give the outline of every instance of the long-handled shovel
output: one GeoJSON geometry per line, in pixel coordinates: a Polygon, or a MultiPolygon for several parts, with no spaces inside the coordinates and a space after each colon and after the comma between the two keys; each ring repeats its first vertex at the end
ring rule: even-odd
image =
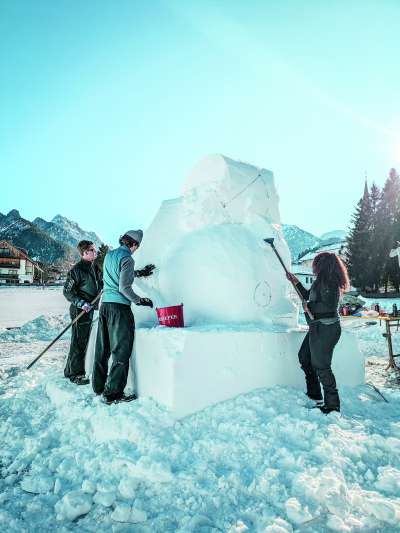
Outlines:
{"type": "MultiPolygon", "coordinates": [[[[60,339],[62,335],[80,319],[87,312],[83,311],[77,315],[77,317],[66,326],[48,346],[27,366],[27,369],[30,369],[48,350],[60,339]]],[[[102,293],[102,290],[90,303],[90,305],[92,305],[96,303],[96,302],[100,297],[102,293]]]]}
{"type": "MultiPolygon", "coordinates": [[[[313,315],[309,309],[307,303],[296,284],[291,280],[290,281],[292,284],[302,303],[303,308],[311,320],[315,320],[313,315]]],[[[283,261],[279,253],[275,247],[274,244],[274,238],[268,238],[264,239],[264,243],[265,242],[271,246],[283,268],[284,268],[286,274],[290,274],[283,261]]]]}

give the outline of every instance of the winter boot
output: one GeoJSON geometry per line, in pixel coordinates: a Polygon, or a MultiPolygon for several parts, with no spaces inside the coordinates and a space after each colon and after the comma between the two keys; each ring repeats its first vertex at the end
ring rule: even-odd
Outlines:
{"type": "Polygon", "coordinates": [[[321,405],[323,406],[319,406],[319,408],[321,411],[323,413],[327,415],[332,412],[340,412],[340,408],[338,407],[329,407],[325,405],[321,405]]]}
{"type": "Polygon", "coordinates": [[[130,402],[138,399],[137,395],[133,393],[134,394],[129,395],[125,395],[124,392],[120,398],[116,400],[118,404],[118,402],[130,402]]]}
{"type": "Polygon", "coordinates": [[[324,405],[324,402],[321,397],[321,399],[316,399],[312,397],[307,393],[305,393],[305,394],[309,400],[307,406],[309,408],[319,408],[324,405]]]}
{"type": "Polygon", "coordinates": [[[117,397],[105,396],[104,394],[101,401],[107,405],[110,405],[114,403],[126,402],[130,402],[136,400],[137,398],[137,394],[125,395],[123,392],[122,396],[117,397]]]}
{"type": "Polygon", "coordinates": [[[80,375],[72,377],[70,379],[71,382],[76,384],[77,385],[86,385],[90,383],[90,380],[84,375],[80,375]]]}

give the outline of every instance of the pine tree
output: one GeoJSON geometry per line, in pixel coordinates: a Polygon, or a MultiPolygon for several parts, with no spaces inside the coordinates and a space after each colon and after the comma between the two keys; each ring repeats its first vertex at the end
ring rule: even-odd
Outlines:
{"type": "Polygon", "coordinates": [[[383,190],[379,217],[380,221],[379,236],[379,251],[384,262],[382,277],[386,293],[390,282],[398,289],[400,284],[400,275],[398,262],[389,257],[390,250],[396,246],[396,241],[400,239],[399,227],[398,222],[400,214],[400,179],[396,170],[392,168],[386,181],[383,190]]]}
{"type": "Polygon", "coordinates": [[[380,210],[382,198],[382,193],[375,183],[373,182],[370,193],[371,216],[369,247],[368,278],[368,284],[372,287],[374,292],[378,292],[380,287],[385,263],[382,259],[382,255],[379,243],[380,243],[380,233],[381,229],[380,210]]]}
{"type": "Polygon", "coordinates": [[[103,270],[103,265],[105,256],[109,250],[110,248],[108,245],[102,244],[101,245],[99,248],[98,253],[96,260],[96,262],[99,267],[102,272],[103,270]]]}
{"type": "Polygon", "coordinates": [[[365,290],[369,287],[370,279],[367,266],[370,259],[370,232],[372,215],[371,204],[371,200],[366,180],[363,196],[358,203],[356,210],[352,218],[352,224],[347,241],[347,247],[346,260],[352,282],[355,287],[365,290]]]}

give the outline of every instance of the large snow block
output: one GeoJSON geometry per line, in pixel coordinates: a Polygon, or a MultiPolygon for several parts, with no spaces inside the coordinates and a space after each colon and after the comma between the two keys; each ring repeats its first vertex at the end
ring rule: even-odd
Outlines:
{"type": "MultiPolygon", "coordinates": [[[[203,409],[208,406],[261,387],[271,387],[276,385],[305,387],[303,373],[299,366],[297,354],[305,333],[304,329],[273,331],[242,329],[179,328],[173,329],[159,327],[150,329],[138,329],[136,333],[135,350],[137,385],[139,396],[151,397],[158,402],[166,406],[179,418],[203,409]]],[[[351,333],[344,331],[334,353],[333,368],[339,386],[355,386],[364,382],[364,361],[354,337],[351,333]]]]}

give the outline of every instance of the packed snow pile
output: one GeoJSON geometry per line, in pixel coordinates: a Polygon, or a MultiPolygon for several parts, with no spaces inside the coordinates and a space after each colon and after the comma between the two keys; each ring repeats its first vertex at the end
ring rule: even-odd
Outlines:
{"type": "MultiPolygon", "coordinates": [[[[14,342],[51,341],[61,332],[70,321],[69,315],[65,314],[63,315],[59,314],[57,315],[41,315],[34,319],[29,321],[19,328],[7,330],[0,332],[0,342],[14,342]]],[[[65,338],[68,338],[71,334],[70,330],[65,333],[65,338]]]]}

